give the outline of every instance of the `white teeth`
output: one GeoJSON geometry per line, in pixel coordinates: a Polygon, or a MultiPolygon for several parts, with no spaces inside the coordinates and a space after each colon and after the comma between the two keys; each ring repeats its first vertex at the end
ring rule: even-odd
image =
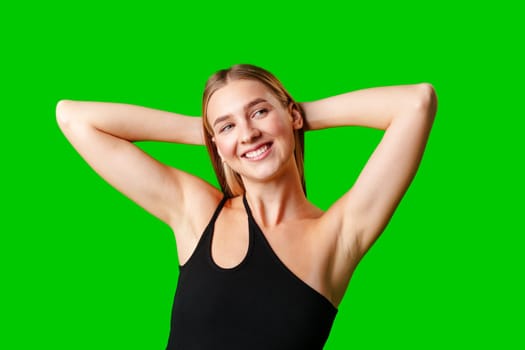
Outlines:
{"type": "Polygon", "coordinates": [[[265,152],[268,148],[268,146],[267,144],[254,151],[249,152],[245,154],[245,157],[250,158],[255,158],[259,156],[265,152]]]}

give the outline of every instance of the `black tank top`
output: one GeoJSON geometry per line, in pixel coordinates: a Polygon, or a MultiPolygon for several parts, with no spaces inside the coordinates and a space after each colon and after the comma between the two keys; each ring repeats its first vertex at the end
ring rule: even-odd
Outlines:
{"type": "Polygon", "coordinates": [[[259,350],[295,350],[322,349],[329,335],[337,310],[329,300],[300,279],[286,267],[274,252],[253,217],[245,197],[242,198],[248,216],[249,228],[249,242],[247,254],[240,264],[232,268],[222,268],[213,261],[211,254],[211,246],[215,222],[227,198],[221,201],[188,262],[181,266],[172,310],[171,327],[167,349],[186,350],[192,349],[207,350],[259,350]]]}

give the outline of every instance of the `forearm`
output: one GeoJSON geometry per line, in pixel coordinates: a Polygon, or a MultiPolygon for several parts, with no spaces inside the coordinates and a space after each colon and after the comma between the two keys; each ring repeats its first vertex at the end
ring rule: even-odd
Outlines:
{"type": "Polygon", "coordinates": [[[101,131],[129,141],[155,141],[203,145],[201,118],[197,117],[191,117],[169,112],[134,105],[117,103],[62,100],[57,105],[57,120],[64,126],[74,123],[85,123],[101,131]]]}
{"type": "Polygon", "coordinates": [[[315,130],[340,126],[361,126],[386,130],[394,119],[403,117],[408,111],[412,111],[424,104],[428,104],[427,99],[435,97],[432,86],[428,84],[421,84],[379,87],[359,90],[311,102],[300,103],[306,114],[306,123],[308,130],[315,130]]]}

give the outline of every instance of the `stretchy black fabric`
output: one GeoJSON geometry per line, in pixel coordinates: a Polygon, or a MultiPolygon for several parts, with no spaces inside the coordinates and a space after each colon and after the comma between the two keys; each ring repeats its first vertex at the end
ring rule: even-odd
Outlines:
{"type": "Polygon", "coordinates": [[[245,198],[243,198],[249,224],[249,242],[248,251],[242,262],[235,267],[226,269],[219,266],[212,260],[211,247],[215,222],[225,202],[222,200],[205,230],[194,252],[186,264],[180,267],[180,272],[172,310],[171,327],[167,349],[184,350],[196,349],[203,350],[259,350],[295,350],[322,349],[327,339],[337,311],[331,302],[292,273],[281,261],[274,252],[255,221],[245,198]]]}

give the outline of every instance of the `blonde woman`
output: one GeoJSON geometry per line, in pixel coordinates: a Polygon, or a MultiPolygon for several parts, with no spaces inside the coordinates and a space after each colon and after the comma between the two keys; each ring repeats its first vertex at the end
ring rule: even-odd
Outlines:
{"type": "MultiPolygon", "coordinates": [[[[110,184],[172,228],[176,239],[180,271],[172,312],[171,329],[166,349],[321,349],[324,345],[353,272],[361,259],[386,226],[418,168],[436,112],[437,101],[433,87],[428,83],[365,89],[305,103],[297,103],[274,76],[264,69],[250,65],[237,65],[213,75],[207,82],[203,98],[202,119],[126,104],[60,100],[57,106],[57,120],[62,131],[81,156],[110,184]],[[303,172],[303,139],[304,131],[351,125],[383,129],[385,134],[352,187],[326,211],[322,211],[307,200],[303,172]],[[146,154],[132,143],[141,140],[207,145],[221,188],[217,188],[197,177],[159,162],[146,154]]],[[[331,145],[315,145],[329,152],[331,145]]]]}

